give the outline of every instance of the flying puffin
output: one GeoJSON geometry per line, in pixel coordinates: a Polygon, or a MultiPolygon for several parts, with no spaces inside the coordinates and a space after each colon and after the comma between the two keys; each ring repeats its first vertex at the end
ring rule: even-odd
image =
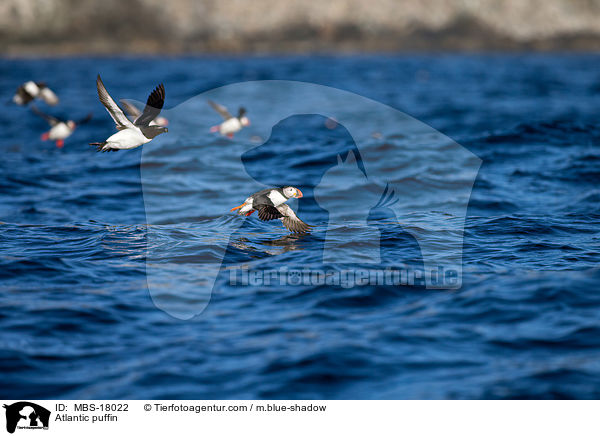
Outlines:
{"type": "Polygon", "coordinates": [[[258,216],[260,220],[267,221],[277,219],[281,220],[285,228],[294,233],[305,233],[309,231],[311,227],[298,218],[292,209],[285,203],[291,198],[302,198],[303,194],[299,189],[289,186],[284,187],[264,189],[248,197],[242,205],[232,208],[231,211],[238,210],[237,214],[247,216],[251,215],[254,211],[258,211],[258,216]]]}
{"type": "Polygon", "coordinates": [[[115,122],[118,132],[114,134],[102,142],[90,143],[90,145],[97,147],[97,151],[117,151],[121,149],[132,149],[147,143],[151,141],[155,136],[168,131],[166,127],[150,124],[159,114],[164,104],[165,92],[163,84],[159,84],[148,97],[146,105],[141,115],[133,122],[128,119],[123,112],[117,105],[107,91],[101,79],[100,75],[97,76],[97,88],[100,101],[105,107],[115,122]]]}
{"type": "Polygon", "coordinates": [[[12,100],[16,104],[21,106],[26,105],[36,98],[41,99],[49,105],[55,106],[59,101],[59,99],[55,93],[49,88],[48,88],[44,82],[40,82],[28,81],[19,86],[12,100]]]}
{"type": "MultiPolygon", "coordinates": [[[[120,102],[130,120],[133,121],[141,116],[141,112],[136,105],[132,104],[129,100],[121,99],[120,102]]],[[[148,124],[151,126],[160,126],[164,127],[168,126],[169,122],[164,116],[158,116],[148,124]]]]}
{"type": "Polygon", "coordinates": [[[210,127],[210,132],[219,132],[221,135],[233,138],[234,133],[239,132],[242,128],[250,125],[250,121],[246,116],[246,109],[240,106],[237,118],[230,114],[224,106],[209,100],[208,102],[212,108],[222,116],[224,120],[221,124],[210,127]]]}
{"type": "Polygon", "coordinates": [[[64,145],[64,140],[72,134],[76,127],[89,121],[92,117],[91,113],[87,115],[87,117],[78,121],[68,120],[61,119],[47,114],[41,111],[34,105],[32,107],[33,112],[46,120],[51,127],[49,131],[41,135],[41,139],[44,141],[50,140],[55,141],[58,148],[62,148],[64,145]]]}

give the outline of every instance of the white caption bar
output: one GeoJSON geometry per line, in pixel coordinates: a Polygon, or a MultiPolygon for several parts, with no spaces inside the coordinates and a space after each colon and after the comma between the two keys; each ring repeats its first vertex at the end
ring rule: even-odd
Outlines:
{"type": "Polygon", "coordinates": [[[31,435],[96,435],[137,433],[145,435],[186,434],[288,435],[327,434],[362,435],[476,435],[531,435],[538,434],[563,436],[567,434],[588,435],[600,435],[600,424],[596,418],[600,405],[599,401],[318,401],[181,401],[177,400],[97,401],[4,400],[0,421],[3,428],[0,434],[31,435]],[[40,434],[33,430],[45,430],[40,434]]]}

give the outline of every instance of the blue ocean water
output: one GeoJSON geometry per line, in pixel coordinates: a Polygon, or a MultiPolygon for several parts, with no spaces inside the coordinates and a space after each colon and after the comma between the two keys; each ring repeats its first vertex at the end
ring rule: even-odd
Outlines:
{"type": "MultiPolygon", "coordinates": [[[[74,132],[62,150],[39,139],[46,123],[26,109],[7,104],[0,115],[2,127],[0,169],[0,398],[183,398],[206,399],[245,398],[399,399],[414,398],[596,398],[600,395],[599,258],[600,151],[598,55],[488,55],[112,58],[0,60],[0,88],[6,101],[19,84],[28,79],[45,80],[62,98],[56,109],[38,105],[51,114],[82,118],[91,111],[94,119],[74,132]],[[461,289],[426,290],[419,286],[365,286],[348,288],[321,286],[231,286],[219,279],[206,309],[192,320],[178,320],[155,307],[147,285],[146,250],[159,243],[174,249],[191,242],[196,257],[211,256],[211,244],[193,232],[196,223],[225,231],[238,219],[220,204],[238,205],[250,192],[223,192],[224,199],[190,210],[171,198],[164,208],[165,223],[184,222],[181,227],[148,227],[141,174],[142,150],[98,154],[86,143],[105,139],[115,127],[96,97],[95,76],[99,72],[113,96],[143,100],[158,82],[164,82],[170,109],[205,91],[236,82],[273,79],[309,82],[346,90],[397,108],[453,139],[482,160],[465,219],[461,289]]],[[[306,197],[299,202],[300,217],[308,223],[322,223],[322,212],[314,201],[313,184],[331,165],[331,159],[351,146],[352,139],[341,126],[331,130],[320,115],[297,115],[275,126],[270,142],[241,156],[248,173],[267,183],[289,183],[301,187],[306,197]]],[[[249,218],[227,248],[225,265],[257,263],[273,268],[315,264],[323,251],[323,231],[302,237],[287,236],[280,226],[249,218]]],[[[246,100],[252,125],[232,141],[207,134],[190,139],[189,146],[206,150],[206,162],[166,154],[148,162],[158,168],[176,166],[184,182],[207,190],[217,185],[226,189],[230,175],[223,173],[191,180],[221,150],[252,139],[263,113],[246,100]]],[[[369,224],[381,231],[381,253],[420,265],[419,245],[401,229],[387,224],[389,215],[382,209],[369,215],[369,224]]],[[[447,184],[460,182],[462,167],[456,173],[436,182],[447,184]]],[[[402,132],[381,132],[380,148],[402,132]]],[[[406,183],[412,183],[411,162],[405,162],[406,183]]],[[[182,259],[183,269],[193,274],[194,264],[182,259]]],[[[161,142],[177,132],[175,122],[161,142]]],[[[207,108],[204,117],[220,120],[207,108]]]]}

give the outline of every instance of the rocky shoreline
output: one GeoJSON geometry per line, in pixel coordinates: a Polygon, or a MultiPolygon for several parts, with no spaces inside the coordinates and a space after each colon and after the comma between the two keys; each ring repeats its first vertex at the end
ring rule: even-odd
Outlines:
{"type": "Polygon", "coordinates": [[[244,53],[283,53],[458,51],[598,51],[600,47],[600,0],[556,0],[523,2],[514,0],[495,2],[488,0],[429,0],[403,2],[400,11],[397,2],[389,0],[372,0],[369,7],[357,0],[343,2],[335,0],[324,8],[317,3],[277,2],[270,0],[257,0],[248,3],[237,0],[204,1],[178,0],[163,3],[156,0],[81,2],[73,0],[5,0],[0,6],[0,54],[5,56],[145,54],[244,53]]]}

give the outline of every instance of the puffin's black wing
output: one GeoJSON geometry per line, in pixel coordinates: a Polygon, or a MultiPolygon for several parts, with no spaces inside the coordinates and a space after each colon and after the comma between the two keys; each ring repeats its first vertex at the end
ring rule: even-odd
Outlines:
{"type": "Polygon", "coordinates": [[[47,114],[38,109],[35,105],[32,105],[31,108],[33,112],[42,118],[43,118],[47,121],[50,126],[54,126],[59,123],[65,121],[55,117],[47,114]]]}
{"type": "Polygon", "coordinates": [[[228,111],[225,106],[219,104],[213,101],[209,100],[208,101],[209,105],[217,112],[222,116],[224,120],[227,120],[234,117],[228,112],[228,111]]]}
{"type": "Polygon", "coordinates": [[[13,100],[16,103],[20,105],[26,105],[34,99],[34,97],[27,92],[24,85],[21,85],[17,90],[17,91],[13,100]]]}
{"type": "Polygon", "coordinates": [[[136,119],[134,124],[138,126],[148,126],[150,122],[156,118],[160,113],[164,105],[165,95],[165,90],[162,83],[155,88],[149,96],[146,103],[144,110],[140,116],[136,119]]]}
{"type": "Polygon", "coordinates": [[[306,233],[310,231],[311,226],[305,223],[297,217],[293,210],[286,204],[281,204],[275,208],[280,212],[282,222],[285,228],[292,232],[297,233],[306,233]]]}
{"type": "Polygon", "coordinates": [[[262,221],[267,221],[280,218],[284,217],[280,212],[275,206],[263,204],[255,205],[255,209],[257,209],[259,219],[264,220],[262,221]]]}

